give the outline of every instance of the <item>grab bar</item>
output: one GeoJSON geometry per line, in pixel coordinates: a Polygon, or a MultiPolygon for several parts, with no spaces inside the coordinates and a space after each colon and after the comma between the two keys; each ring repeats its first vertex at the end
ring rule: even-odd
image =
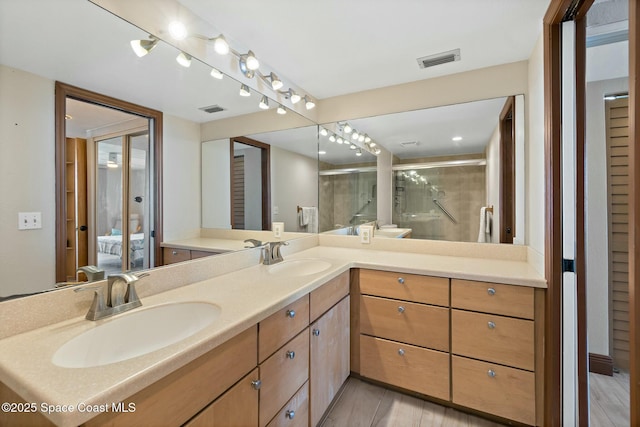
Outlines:
{"type": "Polygon", "coordinates": [[[457,221],[453,216],[438,200],[434,198],[432,200],[435,205],[455,224],[457,224],[457,221]]]}

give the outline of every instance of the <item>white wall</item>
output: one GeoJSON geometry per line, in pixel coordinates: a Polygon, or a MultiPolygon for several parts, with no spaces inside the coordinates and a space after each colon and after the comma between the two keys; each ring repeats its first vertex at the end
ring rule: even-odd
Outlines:
{"type": "Polygon", "coordinates": [[[272,221],[285,222],[285,231],[308,231],[299,226],[297,206],[317,206],[318,200],[318,161],[271,145],[271,189],[272,221]],[[277,206],[278,214],[274,212],[277,206]]]}
{"type": "Polygon", "coordinates": [[[55,280],[55,191],[54,82],[32,74],[0,65],[0,234],[2,242],[0,246],[0,270],[2,277],[0,287],[0,296],[34,292],[51,287],[55,280]],[[42,212],[42,228],[38,230],[18,231],[18,212],[42,212]]]}
{"type": "Polygon", "coordinates": [[[586,231],[585,235],[586,265],[588,352],[609,356],[609,305],[603,302],[609,301],[608,284],[608,240],[607,161],[604,95],[628,91],[628,77],[587,83],[586,104],[586,168],[585,191],[586,231]]]}
{"type": "Polygon", "coordinates": [[[202,228],[216,228],[231,229],[230,204],[230,144],[229,139],[223,139],[219,140],[203,142],[202,144],[202,228]]]}
{"type": "Polygon", "coordinates": [[[201,220],[201,148],[200,124],[164,114],[163,121],[163,241],[194,237],[199,235],[201,220]]]}
{"type": "Polygon", "coordinates": [[[543,57],[543,38],[540,36],[529,59],[528,70],[528,95],[525,100],[526,110],[525,114],[527,134],[525,150],[526,154],[526,177],[525,181],[526,195],[525,207],[526,215],[526,221],[525,226],[527,231],[525,242],[529,247],[529,261],[539,273],[544,275],[545,267],[544,257],[545,253],[545,170],[544,137],[544,80],[543,57]]]}

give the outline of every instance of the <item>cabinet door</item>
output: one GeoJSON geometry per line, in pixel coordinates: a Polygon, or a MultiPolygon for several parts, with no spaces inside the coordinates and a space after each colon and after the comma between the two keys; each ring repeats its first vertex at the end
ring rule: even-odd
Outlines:
{"type": "Polygon", "coordinates": [[[236,427],[257,426],[258,422],[258,392],[254,381],[258,380],[258,369],[256,368],[222,396],[210,405],[185,425],[185,427],[198,427],[221,426],[236,427]]]}
{"type": "Polygon", "coordinates": [[[350,302],[347,296],[310,326],[310,426],[314,427],[318,424],[324,413],[349,374],[350,322],[350,302]]]}

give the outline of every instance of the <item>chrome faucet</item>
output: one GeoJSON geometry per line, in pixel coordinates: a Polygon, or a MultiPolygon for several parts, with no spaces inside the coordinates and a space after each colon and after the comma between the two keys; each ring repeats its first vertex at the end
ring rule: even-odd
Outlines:
{"type": "Polygon", "coordinates": [[[83,272],[87,277],[89,282],[92,282],[104,279],[105,272],[97,267],[92,265],[82,266],[82,267],[78,268],[76,272],[83,272]]]}
{"type": "Polygon", "coordinates": [[[95,292],[92,304],[85,318],[94,321],[115,315],[133,309],[142,305],[142,304],[135,290],[135,283],[141,278],[149,275],[149,273],[144,273],[137,275],[134,273],[120,273],[109,275],[107,281],[107,300],[106,305],[103,295],[103,285],[81,287],[73,290],[77,292],[92,290],[95,292]],[[118,292],[118,286],[114,286],[122,280],[126,286],[124,292],[118,292]]]}
{"type": "Polygon", "coordinates": [[[243,243],[248,243],[252,245],[253,246],[245,246],[245,248],[259,247],[263,245],[263,242],[259,240],[255,239],[247,239],[243,241],[245,242],[243,243]]]}
{"type": "Polygon", "coordinates": [[[266,242],[263,247],[264,248],[263,265],[270,265],[278,263],[283,261],[283,258],[280,249],[282,245],[288,245],[288,242],[282,241],[277,241],[273,242],[266,242]]]}

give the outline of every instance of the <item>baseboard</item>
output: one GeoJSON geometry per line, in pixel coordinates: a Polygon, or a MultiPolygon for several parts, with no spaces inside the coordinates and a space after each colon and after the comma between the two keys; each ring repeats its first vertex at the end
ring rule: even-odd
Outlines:
{"type": "Polygon", "coordinates": [[[611,357],[607,355],[603,355],[599,354],[589,353],[589,372],[605,375],[612,376],[613,374],[613,361],[611,357]]]}

